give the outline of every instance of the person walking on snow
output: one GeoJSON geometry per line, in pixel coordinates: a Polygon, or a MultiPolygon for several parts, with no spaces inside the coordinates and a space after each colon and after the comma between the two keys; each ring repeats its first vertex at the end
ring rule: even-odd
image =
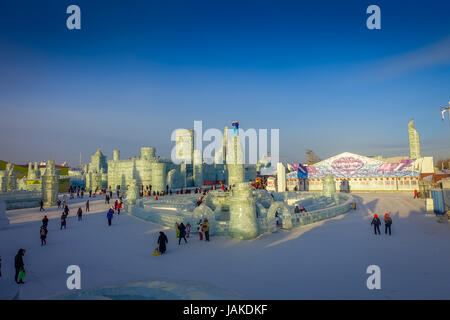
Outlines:
{"type": "Polygon", "coordinates": [[[205,218],[203,223],[202,226],[202,230],[204,231],[205,235],[205,241],[208,241],[209,243],[209,233],[210,225],[207,219],[205,218]]]}
{"type": "Polygon", "coordinates": [[[179,238],[179,223],[177,222],[175,222],[175,228],[176,234],[176,238],[179,238]]]}
{"type": "Polygon", "coordinates": [[[186,228],[184,224],[182,223],[178,226],[179,232],[179,246],[181,243],[181,239],[184,239],[185,241],[185,243],[187,243],[186,236],[185,238],[186,234],[186,228]]]}
{"type": "Polygon", "coordinates": [[[111,226],[111,224],[114,212],[114,209],[111,207],[108,212],[107,215],[108,225],[111,226]]]}
{"type": "Polygon", "coordinates": [[[374,218],[372,220],[371,225],[375,226],[374,227],[374,231],[376,235],[377,233],[378,230],[378,234],[382,234],[380,232],[380,227],[381,223],[380,219],[379,219],[377,214],[374,214],[374,218]]]}
{"type": "Polygon", "coordinates": [[[197,224],[197,228],[199,235],[199,239],[202,240],[203,240],[202,222],[201,218],[197,224]]]}
{"type": "Polygon", "coordinates": [[[83,220],[82,219],[82,210],[80,206],[77,212],[78,220],[79,221],[83,220]]]}
{"type": "Polygon", "coordinates": [[[42,218],[42,223],[45,228],[47,228],[48,224],[48,219],[46,215],[45,215],[43,219],[42,218]]]}
{"type": "Polygon", "coordinates": [[[414,199],[418,198],[418,192],[416,188],[414,191],[414,199]]]}
{"type": "Polygon", "coordinates": [[[90,210],[89,209],[90,203],[89,205],[89,200],[87,200],[85,206],[85,212],[89,212],[90,210]]]}
{"type": "Polygon", "coordinates": [[[40,204],[40,212],[43,211],[45,211],[44,207],[44,203],[41,199],[40,204]]]}
{"type": "Polygon", "coordinates": [[[65,213],[63,211],[61,218],[61,223],[60,230],[62,230],[63,226],[65,230],[66,228],[66,219],[67,217],[65,213]]]}
{"type": "Polygon", "coordinates": [[[386,235],[389,229],[389,235],[391,235],[391,231],[392,219],[389,215],[388,213],[385,213],[384,219],[385,227],[385,233],[386,235]]]}
{"type": "Polygon", "coordinates": [[[122,207],[122,203],[123,202],[119,201],[117,207],[117,212],[120,216],[120,211],[122,207]]]}
{"type": "Polygon", "coordinates": [[[25,249],[19,249],[19,250],[16,256],[15,257],[14,263],[15,269],[15,279],[16,283],[21,284],[23,284],[24,283],[22,279],[18,280],[18,278],[20,271],[21,271],[25,272],[24,267],[23,257],[26,251],[25,249]]]}
{"type": "Polygon", "coordinates": [[[189,222],[186,224],[186,237],[189,238],[190,234],[190,232],[191,226],[189,222]]]}
{"type": "Polygon", "coordinates": [[[64,212],[67,217],[68,215],[70,210],[69,209],[67,205],[64,207],[64,212]]]}
{"type": "Polygon", "coordinates": [[[168,239],[164,232],[160,231],[160,234],[158,238],[157,242],[159,246],[159,252],[161,255],[165,253],[166,249],[166,244],[168,243],[168,239]]]}
{"type": "Polygon", "coordinates": [[[46,238],[48,231],[44,226],[41,226],[40,231],[41,246],[46,245],[46,238]]]}

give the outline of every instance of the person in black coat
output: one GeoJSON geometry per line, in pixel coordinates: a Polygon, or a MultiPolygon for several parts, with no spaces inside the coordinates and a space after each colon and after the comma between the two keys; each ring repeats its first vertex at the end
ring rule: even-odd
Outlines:
{"type": "Polygon", "coordinates": [[[61,216],[61,223],[60,230],[64,227],[65,230],[66,228],[66,221],[67,215],[63,212],[61,216]]]}
{"type": "Polygon", "coordinates": [[[382,234],[380,232],[380,227],[381,223],[380,219],[379,219],[377,214],[375,214],[373,219],[372,220],[371,225],[375,226],[374,227],[374,231],[376,235],[377,233],[378,230],[378,234],[382,234]]]}
{"type": "Polygon", "coordinates": [[[178,226],[179,232],[179,246],[181,243],[181,239],[184,239],[185,241],[185,243],[187,243],[186,236],[185,238],[186,234],[186,228],[184,224],[182,223],[178,226]]]}
{"type": "Polygon", "coordinates": [[[77,212],[78,220],[79,221],[83,220],[82,219],[82,210],[80,206],[77,212]]]}
{"type": "Polygon", "coordinates": [[[21,248],[15,257],[15,279],[16,283],[24,284],[23,283],[22,278],[19,282],[18,280],[18,276],[21,270],[25,271],[24,267],[23,256],[24,255],[26,250],[21,248]]]}
{"type": "Polygon", "coordinates": [[[49,227],[48,226],[48,222],[49,220],[46,215],[45,215],[43,219],[42,218],[42,223],[45,228],[49,227]]]}
{"type": "Polygon", "coordinates": [[[168,243],[168,239],[164,232],[160,231],[160,235],[159,235],[157,243],[159,244],[159,250],[160,254],[163,254],[166,250],[166,243],[168,243]]]}
{"type": "Polygon", "coordinates": [[[46,238],[48,231],[46,227],[45,226],[41,226],[40,231],[41,246],[46,245],[46,238]]]}

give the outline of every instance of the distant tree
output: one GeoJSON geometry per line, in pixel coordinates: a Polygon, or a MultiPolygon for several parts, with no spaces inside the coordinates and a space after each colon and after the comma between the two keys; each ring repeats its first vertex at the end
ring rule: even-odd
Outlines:
{"type": "Polygon", "coordinates": [[[306,151],[306,164],[308,165],[312,165],[320,161],[320,160],[312,150],[308,149],[306,151]]]}

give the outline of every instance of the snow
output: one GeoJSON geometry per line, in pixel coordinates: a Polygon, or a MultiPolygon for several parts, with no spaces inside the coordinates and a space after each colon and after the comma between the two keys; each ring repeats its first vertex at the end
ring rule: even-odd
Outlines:
{"type": "Polygon", "coordinates": [[[79,200],[69,200],[70,213],[66,230],[59,230],[60,209],[50,208],[45,213],[50,218],[47,246],[40,247],[39,231],[40,221],[44,214],[37,208],[7,211],[11,225],[0,231],[0,253],[3,275],[0,279],[0,299],[76,298],[84,295],[91,297],[111,297],[106,288],[114,287],[115,298],[137,297],[187,299],[198,296],[204,299],[237,296],[247,299],[450,299],[450,281],[448,275],[450,264],[449,246],[450,232],[448,223],[439,223],[434,215],[425,214],[424,200],[412,198],[412,194],[400,193],[352,194],[357,203],[357,209],[335,218],[286,231],[282,230],[250,241],[241,241],[226,237],[212,237],[209,243],[200,240],[192,232],[187,244],[178,245],[174,231],[123,213],[114,217],[112,226],[108,227],[106,217],[107,206],[102,198],[91,199],[91,213],[83,216],[83,221],[78,222],[75,216],[76,210],[80,204],[84,212],[84,203],[79,200]],[[372,213],[383,215],[387,210],[393,218],[392,235],[374,235],[370,225],[372,213]],[[14,257],[20,247],[27,249],[24,259],[27,276],[23,285],[14,284],[14,257]],[[66,267],[74,264],[81,267],[81,291],[69,291],[66,286],[66,267]],[[368,290],[366,268],[373,264],[381,267],[381,290],[368,290]],[[168,250],[164,256],[152,256],[159,230],[165,230],[169,239],[168,250]],[[147,296],[143,293],[146,286],[154,288],[147,296]],[[191,285],[196,294],[192,295],[186,293],[191,285]],[[138,288],[133,295],[133,287],[138,288]]]}

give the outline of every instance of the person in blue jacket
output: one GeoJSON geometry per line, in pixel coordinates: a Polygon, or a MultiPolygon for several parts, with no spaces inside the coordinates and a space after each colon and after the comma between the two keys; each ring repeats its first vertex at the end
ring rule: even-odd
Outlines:
{"type": "Polygon", "coordinates": [[[114,210],[113,208],[110,208],[107,214],[108,224],[110,226],[111,226],[112,218],[113,218],[114,210]]]}

